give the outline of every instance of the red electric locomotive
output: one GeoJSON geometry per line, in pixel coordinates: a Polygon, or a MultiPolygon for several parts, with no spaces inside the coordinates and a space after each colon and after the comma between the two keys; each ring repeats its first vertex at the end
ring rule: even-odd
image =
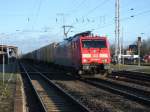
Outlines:
{"type": "Polygon", "coordinates": [[[93,36],[90,31],[88,31],[86,32],[80,33],[75,35],[75,36],[65,39],[65,41],[61,43],[60,43],[55,47],[54,54],[54,63],[56,64],[65,66],[73,68],[78,71],[79,74],[89,74],[87,73],[94,74],[100,74],[100,73],[104,75],[105,73],[105,75],[112,70],[110,70],[110,64],[111,60],[110,53],[109,44],[107,38],[108,37],[93,36]]]}

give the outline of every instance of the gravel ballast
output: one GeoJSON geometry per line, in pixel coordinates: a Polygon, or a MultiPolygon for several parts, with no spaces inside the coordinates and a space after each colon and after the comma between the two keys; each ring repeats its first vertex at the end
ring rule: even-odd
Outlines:
{"type": "Polygon", "coordinates": [[[57,81],[59,80],[55,81],[58,85],[64,89],[89,108],[93,111],[96,112],[149,112],[149,110],[148,108],[137,103],[133,101],[126,99],[122,96],[110,93],[101,89],[99,89],[88,84],[86,84],[80,81],[57,81]]]}

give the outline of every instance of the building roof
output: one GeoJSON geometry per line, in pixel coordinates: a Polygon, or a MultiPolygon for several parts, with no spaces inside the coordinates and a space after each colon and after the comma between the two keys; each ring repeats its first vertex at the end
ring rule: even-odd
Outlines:
{"type": "Polygon", "coordinates": [[[4,45],[0,45],[0,47],[7,48],[17,48],[15,49],[19,48],[15,46],[4,45]]]}

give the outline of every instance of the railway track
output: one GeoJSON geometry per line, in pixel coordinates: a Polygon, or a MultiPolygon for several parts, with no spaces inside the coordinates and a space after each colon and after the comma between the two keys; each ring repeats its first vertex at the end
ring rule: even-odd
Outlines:
{"type": "Polygon", "coordinates": [[[146,91],[132,87],[131,87],[124,85],[114,82],[106,80],[107,79],[101,79],[91,78],[87,79],[89,78],[85,78],[83,79],[77,79],[79,80],[86,83],[90,84],[99,88],[101,88],[114,93],[117,94],[122,95],[131,100],[136,101],[145,105],[150,106],[150,92],[148,91],[146,91]]]}
{"type": "Polygon", "coordinates": [[[42,108],[43,108],[44,112],[76,112],[88,112],[91,110],[89,110],[84,106],[72,97],[51,81],[45,76],[42,73],[38,72],[31,72],[31,73],[27,71],[26,67],[22,64],[21,65],[21,66],[26,74],[26,75],[30,81],[31,84],[33,89],[34,89],[35,93],[39,100],[42,108]]]}
{"type": "Polygon", "coordinates": [[[121,71],[117,72],[113,72],[112,76],[117,76],[124,77],[137,80],[142,81],[150,82],[150,74],[142,73],[137,72],[125,71],[121,71]]]}
{"type": "Polygon", "coordinates": [[[44,109],[39,101],[38,97],[37,97],[34,89],[31,82],[28,77],[28,75],[26,75],[26,72],[23,72],[24,70],[20,63],[19,64],[20,70],[23,83],[25,98],[25,104],[26,102],[25,106],[26,104],[25,110],[26,108],[26,112],[44,112],[44,109]]]}
{"type": "Polygon", "coordinates": [[[140,85],[150,87],[150,74],[141,73],[137,72],[124,71],[120,71],[118,72],[113,72],[111,76],[107,76],[110,78],[116,80],[127,82],[140,85]]]}
{"type": "Polygon", "coordinates": [[[109,91],[113,92],[113,93],[122,95],[128,98],[129,99],[136,101],[138,101],[138,102],[148,106],[150,106],[150,92],[139,89],[132,87],[131,87],[124,85],[114,82],[106,80],[107,79],[101,79],[92,78],[88,79],[80,79],[83,81],[90,84],[100,88],[102,88],[109,91]]]}
{"type": "Polygon", "coordinates": [[[108,78],[118,81],[128,82],[132,84],[135,84],[140,85],[146,87],[150,87],[150,82],[140,80],[128,78],[129,77],[119,76],[115,75],[117,76],[108,76],[108,78]]]}

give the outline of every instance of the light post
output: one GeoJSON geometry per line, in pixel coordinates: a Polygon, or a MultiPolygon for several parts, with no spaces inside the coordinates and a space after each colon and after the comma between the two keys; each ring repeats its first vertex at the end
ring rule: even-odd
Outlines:
{"type": "MultiPolygon", "coordinates": [[[[5,54],[3,53],[3,84],[4,86],[5,78],[5,54]]],[[[3,52],[4,52],[3,46],[4,46],[2,43],[2,48],[3,52]]]]}
{"type": "MultiPolygon", "coordinates": [[[[1,51],[2,49],[2,69],[3,81],[3,86],[5,82],[5,52],[4,54],[5,49],[4,51],[4,46],[3,39],[1,39],[2,46],[1,51]]],[[[3,35],[2,33],[1,36],[3,35]]]]}

